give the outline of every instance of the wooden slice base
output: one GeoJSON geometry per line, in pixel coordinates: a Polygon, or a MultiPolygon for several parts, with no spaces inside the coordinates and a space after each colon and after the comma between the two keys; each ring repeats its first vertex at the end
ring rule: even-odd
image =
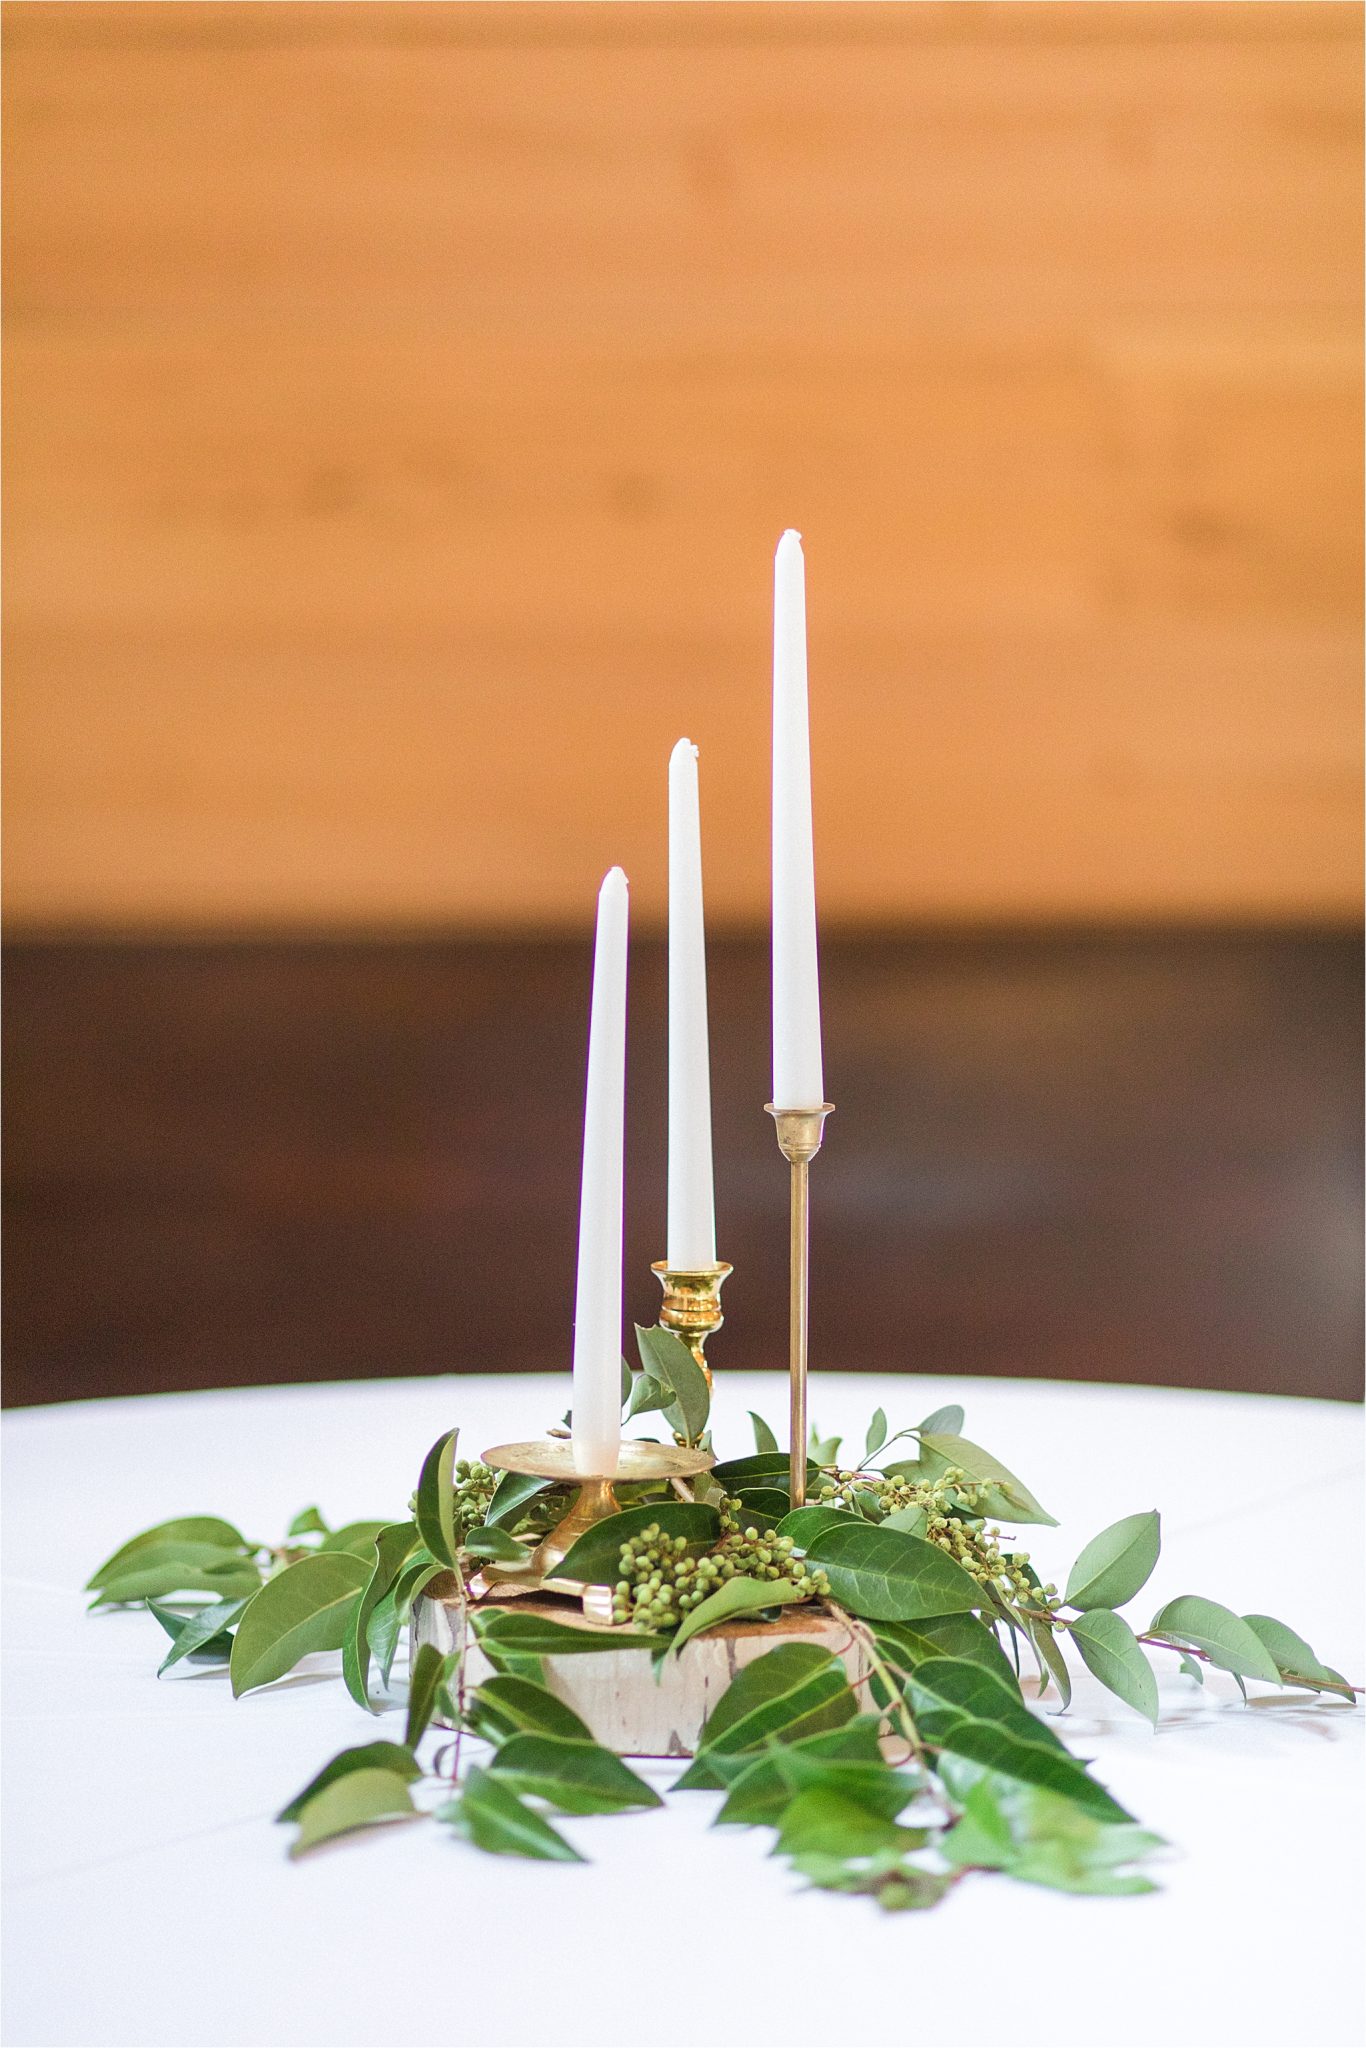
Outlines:
{"type": "MultiPolygon", "coordinates": [[[[740,1669],[765,1652],[791,1642],[815,1643],[841,1659],[854,1684],[869,1676],[867,1661],[843,1624],[814,1606],[785,1609],[773,1623],[739,1620],[723,1623],[687,1644],[678,1656],[667,1659],[657,1679],[647,1650],[607,1650],[591,1655],[548,1655],[543,1660],[548,1687],[583,1719],[599,1742],[625,1756],[683,1757],[693,1755],[705,1720],[740,1669]]],[[[494,1671],[471,1631],[466,1641],[464,1611],[450,1581],[437,1578],[414,1604],[411,1628],[412,1653],[428,1641],[444,1654],[463,1647],[466,1658],[466,1690],[479,1684],[494,1671]]],[[[527,1594],[514,1602],[518,1613],[541,1615],[595,1633],[610,1633],[567,1600],[527,1594]]],[[[478,1604],[484,1612],[506,1603],[488,1599],[478,1604]]]]}

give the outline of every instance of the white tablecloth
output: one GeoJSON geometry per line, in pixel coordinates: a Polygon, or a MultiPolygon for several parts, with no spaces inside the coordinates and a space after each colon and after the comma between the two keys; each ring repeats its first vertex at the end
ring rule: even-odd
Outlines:
{"type": "MultiPolygon", "coordinates": [[[[426,1823],[335,1846],[292,1866],[271,1815],[336,1748],[397,1731],[353,1706],[326,1656],[238,1704],[215,1667],[153,1676],[165,1639],[143,1613],[86,1618],[82,1580],[121,1539],[177,1512],[216,1511],[265,1538],[313,1499],[331,1520],[402,1514],[424,1449],[455,1421],[468,1450],[537,1433],[566,1406],[566,1382],[472,1377],[119,1400],[19,1412],[6,1419],[6,1990],[8,2048],[371,2048],[579,2048],[811,2048],[849,2041],[934,2043],[939,2048],[1176,2048],[1197,2042],[1359,2044],[1362,1907],[1361,1713],[1260,1690],[1251,1709],[1216,1675],[1202,1692],[1164,1657],[1162,1724],[1155,1735],[1081,1673],[1069,1733],[1124,1804],[1173,1843],[1160,1894],[1135,1900],[1078,1900],[984,1876],[929,1914],[880,1915],[869,1903],[807,1892],[768,1852],[767,1831],[708,1830],[714,1797],[682,1794],[662,1812],[563,1823],[591,1868],[488,1858],[426,1823]]],[[[953,1398],[967,1406],[967,1431],[1015,1468],[1064,1526],[1028,1534],[1031,1553],[1059,1583],[1082,1542],[1122,1513],[1161,1507],[1165,1551],[1140,1608],[1190,1590],[1284,1619],[1352,1678],[1361,1678],[1360,1413],[1326,1403],[1107,1387],[838,1375],[812,1384],[814,1420],[857,1438],[877,1403],[898,1426],[953,1398]]],[[[781,1419],[783,1380],[720,1366],[716,1421],[726,1450],[750,1449],[748,1407],[781,1419]]]]}

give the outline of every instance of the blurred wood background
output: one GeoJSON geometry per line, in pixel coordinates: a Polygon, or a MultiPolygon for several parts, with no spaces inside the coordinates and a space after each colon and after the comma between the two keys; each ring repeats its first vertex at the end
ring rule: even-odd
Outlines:
{"type": "Polygon", "coordinates": [[[583,926],[602,869],[626,865],[639,919],[662,911],[664,760],[680,731],[702,743],[710,908],[719,925],[765,914],[769,556],[786,523],[808,540],[821,894],[828,919],[1342,918],[1358,900],[1361,10],[1356,5],[45,5],[5,7],[8,914],[22,930],[412,924],[583,926]]]}
{"type": "MultiPolygon", "coordinates": [[[[183,1387],[465,1370],[566,1370],[571,1334],[589,948],[575,940],[430,940],[420,942],[11,945],[7,969],[6,1400],[22,1402],[183,1387]]],[[[826,1061],[838,1106],[814,1182],[813,1359],[820,1368],[1142,1381],[1351,1398],[1361,1393],[1361,948],[1335,932],[1014,932],[833,937],[823,953],[826,1061]]],[[[719,1250],[734,1263],[715,1365],[779,1367],[786,1358],[787,1178],[761,1105],[768,1092],[768,958],[764,938],[735,936],[710,948],[719,1250]]],[[[655,1320],[660,1293],[648,1266],[664,1249],[665,959],[659,940],[633,946],[628,1065],[626,1319],[655,1320]]]]}

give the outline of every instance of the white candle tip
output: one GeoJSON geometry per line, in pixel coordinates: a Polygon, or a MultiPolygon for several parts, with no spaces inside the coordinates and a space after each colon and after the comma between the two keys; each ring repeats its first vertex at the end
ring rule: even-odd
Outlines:
{"type": "Polygon", "coordinates": [[[671,753],[671,761],[685,760],[690,756],[695,759],[699,757],[699,748],[686,737],[679,739],[671,753]]]}
{"type": "Polygon", "coordinates": [[[786,529],[781,536],[776,553],[780,557],[784,552],[802,554],[802,535],[797,529],[786,529]]]}
{"type": "Polygon", "coordinates": [[[607,873],[601,886],[600,895],[605,893],[610,889],[615,892],[619,889],[629,889],[628,879],[623,869],[619,866],[614,866],[607,873]]]}

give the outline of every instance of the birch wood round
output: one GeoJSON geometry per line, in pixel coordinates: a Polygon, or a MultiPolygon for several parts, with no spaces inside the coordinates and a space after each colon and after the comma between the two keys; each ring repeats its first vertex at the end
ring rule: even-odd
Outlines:
{"type": "MultiPolygon", "coordinates": [[[[581,1717],[599,1742],[625,1755],[679,1759],[694,1754],[705,1719],[739,1670],[759,1656],[789,1641],[814,1644],[841,1658],[853,1683],[868,1678],[870,1666],[844,1624],[814,1610],[794,1608],[768,1624],[745,1619],[720,1624],[665,1660],[656,1676],[649,1650],[627,1649],[584,1655],[546,1655],[542,1660],[548,1687],[581,1717]]],[[[441,1578],[415,1602],[411,1630],[412,1653],[428,1641],[445,1654],[463,1647],[467,1690],[493,1674],[494,1668],[467,1627],[465,1611],[450,1579],[441,1578]]],[[[593,1634],[605,1632],[569,1602],[530,1595],[515,1601],[519,1615],[542,1615],[593,1634]]],[[[483,1611],[499,1607],[502,1602],[483,1602],[483,1611]]]]}

